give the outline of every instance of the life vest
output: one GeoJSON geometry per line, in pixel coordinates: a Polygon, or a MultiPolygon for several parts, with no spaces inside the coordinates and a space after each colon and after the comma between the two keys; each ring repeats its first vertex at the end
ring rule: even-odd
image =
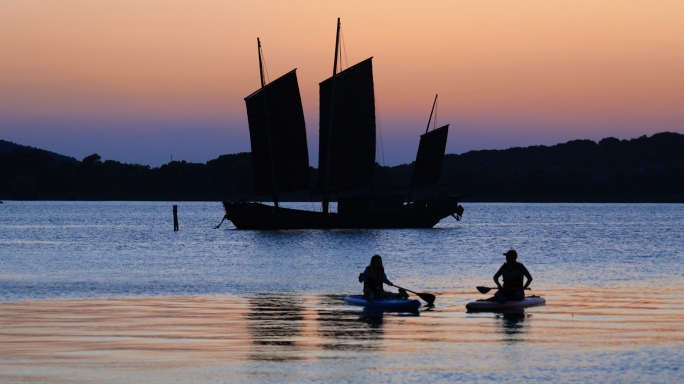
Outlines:
{"type": "Polygon", "coordinates": [[[525,268],[523,264],[516,262],[510,266],[508,263],[504,264],[504,268],[502,268],[503,286],[504,288],[517,289],[522,289],[523,285],[523,280],[525,268]]]}
{"type": "Polygon", "coordinates": [[[383,290],[383,284],[384,266],[376,270],[373,266],[368,266],[367,269],[369,273],[364,281],[364,286],[363,291],[365,292],[370,291],[374,292],[383,290]]]}

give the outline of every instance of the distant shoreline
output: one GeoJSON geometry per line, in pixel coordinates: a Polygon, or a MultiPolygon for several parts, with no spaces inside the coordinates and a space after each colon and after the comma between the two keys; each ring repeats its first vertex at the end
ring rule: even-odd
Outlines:
{"type": "MultiPolygon", "coordinates": [[[[684,197],[677,197],[668,199],[664,198],[657,199],[653,198],[590,198],[586,197],[580,198],[568,198],[564,199],[554,198],[541,199],[507,198],[481,198],[471,197],[460,201],[464,204],[473,203],[518,203],[541,204],[576,203],[623,204],[684,204],[684,197]]],[[[57,202],[212,202],[221,203],[224,201],[239,201],[243,199],[231,199],[173,198],[145,199],[110,199],[106,198],[102,199],[49,199],[30,199],[23,200],[3,199],[0,203],[23,202],[48,202],[52,201],[57,202]]],[[[321,203],[321,200],[280,200],[280,203],[321,203]]],[[[272,200],[250,199],[245,200],[251,202],[272,203],[272,200]]],[[[337,202],[334,198],[331,202],[337,202]]]]}
{"type": "MultiPolygon", "coordinates": [[[[589,140],[575,140],[552,146],[534,146],[501,150],[485,150],[445,155],[438,183],[413,189],[414,200],[437,195],[465,195],[463,202],[598,203],[684,203],[684,134],[665,132],[628,140],[606,138],[596,142],[589,140]]],[[[103,159],[95,153],[80,161],[37,149],[4,142],[4,151],[0,145],[0,199],[43,201],[55,200],[82,201],[228,201],[272,199],[272,193],[256,195],[251,152],[223,155],[204,164],[173,161],[158,168],[103,159]]],[[[344,194],[368,193],[408,195],[415,163],[392,166],[382,166],[376,163],[372,183],[354,190],[345,190],[344,194]]],[[[295,191],[277,190],[279,200],[285,202],[320,202],[317,169],[309,166],[309,185],[295,191]]]]}

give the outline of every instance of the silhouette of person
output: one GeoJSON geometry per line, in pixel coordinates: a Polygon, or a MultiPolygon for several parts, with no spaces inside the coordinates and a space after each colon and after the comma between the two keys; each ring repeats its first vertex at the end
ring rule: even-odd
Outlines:
{"type": "Polygon", "coordinates": [[[528,288],[533,279],[526,267],[521,263],[517,262],[517,252],[512,249],[503,254],[506,256],[506,263],[503,264],[496,273],[493,278],[499,290],[496,293],[492,299],[504,303],[508,300],[523,300],[525,297],[524,290],[528,288]],[[503,287],[499,281],[499,277],[503,277],[503,287]],[[528,280],[523,284],[524,277],[528,280]]]}
{"type": "Polygon", "coordinates": [[[408,293],[403,289],[399,289],[399,293],[397,294],[390,292],[384,291],[383,287],[383,283],[390,286],[394,286],[392,282],[388,280],[383,267],[381,255],[374,255],[371,259],[370,265],[359,275],[359,282],[364,283],[364,298],[369,302],[376,298],[408,298],[408,293]]]}

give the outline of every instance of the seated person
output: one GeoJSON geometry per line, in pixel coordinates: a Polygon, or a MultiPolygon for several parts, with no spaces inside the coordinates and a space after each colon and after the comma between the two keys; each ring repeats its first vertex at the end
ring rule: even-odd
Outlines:
{"type": "Polygon", "coordinates": [[[530,273],[522,263],[517,262],[517,252],[512,249],[505,253],[506,261],[495,274],[493,278],[499,290],[490,300],[504,303],[508,300],[523,300],[525,297],[524,290],[528,288],[533,279],[530,273]],[[499,277],[503,277],[503,287],[499,281],[499,277]],[[527,277],[527,281],[523,284],[523,277],[527,277]]]}
{"type": "Polygon", "coordinates": [[[374,255],[371,259],[370,265],[359,275],[359,282],[363,282],[364,286],[363,290],[365,299],[369,302],[376,298],[408,298],[408,294],[405,290],[400,288],[398,294],[390,292],[384,291],[383,287],[383,283],[393,287],[393,283],[389,281],[384,271],[381,255],[374,255]]]}

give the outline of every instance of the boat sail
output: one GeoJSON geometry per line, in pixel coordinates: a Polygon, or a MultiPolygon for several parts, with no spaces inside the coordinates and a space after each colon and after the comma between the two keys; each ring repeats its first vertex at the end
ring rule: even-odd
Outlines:
{"type": "Polygon", "coordinates": [[[421,135],[419,146],[409,188],[409,194],[408,203],[412,198],[414,189],[419,186],[427,186],[435,184],[439,181],[445,152],[448,135],[448,124],[429,132],[430,125],[437,103],[438,95],[436,95],[427,125],[425,134],[421,135]]]}
{"type": "Polygon", "coordinates": [[[262,88],[245,98],[250,136],[255,189],[256,194],[273,193],[275,205],[278,205],[278,193],[309,188],[309,164],[304,115],[295,69],[268,84],[264,83],[263,68],[261,58],[261,45],[258,38],[260,69],[262,88]]]}
{"type": "Polygon", "coordinates": [[[337,74],[333,86],[333,77],[320,83],[320,119],[318,189],[325,190],[325,173],[328,168],[329,192],[345,190],[368,185],[372,182],[375,164],[376,132],[375,105],[371,57],[337,74]],[[327,167],[328,150],[327,142],[331,140],[329,164],[327,167]],[[331,129],[327,128],[332,119],[331,129]]]}
{"type": "Polygon", "coordinates": [[[375,106],[372,69],[372,57],[339,73],[337,71],[341,24],[339,17],[337,23],[335,52],[332,77],[320,83],[320,118],[319,123],[320,131],[318,189],[323,191],[322,209],[325,214],[329,213],[330,192],[334,190],[343,190],[366,185],[372,183],[375,160],[375,106]]]}
{"type": "MultiPolygon", "coordinates": [[[[308,186],[308,161],[304,120],[295,71],[293,71],[268,84],[264,83],[259,47],[262,88],[246,98],[253,155],[255,190],[261,194],[273,193],[275,206],[245,201],[224,201],[225,215],[223,220],[230,220],[239,229],[322,229],[345,228],[431,228],[446,216],[458,214],[458,220],[464,209],[458,204],[460,196],[449,196],[404,203],[404,194],[381,195],[373,194],[344,196],[339,193],[372,184],[375,164],[376,124],[372,57],[337,73],[340,30],[340,20],[338,19],[333,75],[319,84],[320,96],[319,133],[319,165],[316,191],[323,194],[322,211],[310,211],[278,207],[278,193],[308,186]],[[331,194],[337,194],[338,212],[328,211],[331,194]]],[[[449,126],[444,126],[422,135],[416,165],[410,187],[437,183],[439,178],[449,126]]]]}
{"type": "Polygon", "coordinates": [[[411,187],[433,185],[439,182],[446,146],[449,125],[445,125],[441,127],[421,135],[420,142],[410,184],[411,187]]]}

